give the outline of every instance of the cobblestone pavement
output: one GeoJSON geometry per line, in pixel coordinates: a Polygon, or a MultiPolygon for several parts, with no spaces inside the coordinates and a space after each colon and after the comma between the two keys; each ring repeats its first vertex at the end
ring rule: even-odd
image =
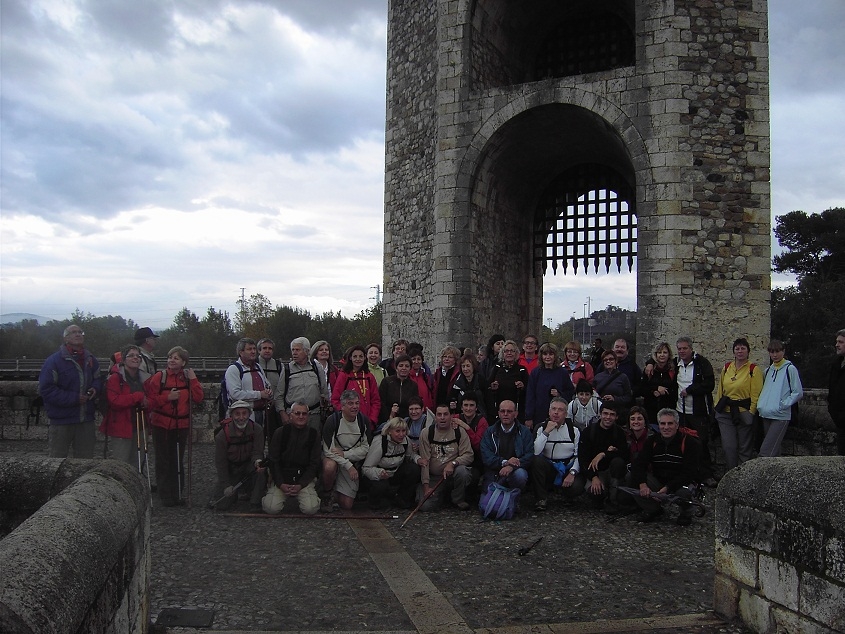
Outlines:
{"type": "MultiPolygon", "coordinates": [[[[611,518],[577,501],[569,507],[553,496],[545,514],[534,514],[531,496],[525,496],[522,515],[510,522],[483,521],[476,510],[464,512],[450,508],[432,514],[417,514],[403,529],[399,527],[409,511],[389,510],[384,519],[346,521],[338,513],[307,518],[292,510],[277,518],[227,515],[208,509],[213,477],[211,445],[196,445],[193,466],[193,508],[163,508],[155,497],[151,523],[152,573],[150,583],[151,618],[155,620],[163,608],[196,608],[214,611],[212,631],[246,631],[491,632],[616,632],[647,631],[745,634],[750,629],[720,621],[713,613],[713,494],[706,501],[708,512],[688,527],[677,527],[672,513],[653,524],[641,525],[629,517],[611,518]],[[524,557],[517,552],[542,536],[542,540],[524,557]]],[[[0,442],[0,451],[45,451],[44,443],[0,442]]],[[[200,630],[158,627],[157,631],[187,632],[200,630]]],[[[249,514],[248,502],[243,501],[234,512],[249,514]]],[[[355,505],[354,513],[370,516],[365,506],[355,505]]]]}

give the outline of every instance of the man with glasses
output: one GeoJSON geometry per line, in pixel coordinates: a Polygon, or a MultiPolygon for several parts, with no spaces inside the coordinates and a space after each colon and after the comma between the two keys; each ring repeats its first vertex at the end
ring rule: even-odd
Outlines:
{"type": "Polygon", "coordinates": [[[520,355],[519,360],[519,364],[526,368],[528,375],[537,367],[539,362],[538,347],[538,337],[532,334],[528,334],[523,339],[522,345],[523,351],[520,355]]]}
{"type": "Polygon", "coordinates": [[[39,393],[43,398],[49,422],[48,437],[49,457],[67,458],[72,445],[75,458],[93,458],[95,436],[94,425],[95,399],[102,387],[98,360],[90,352],[84,349],[84,331],[77,325],[73,324],[64,329],[63,344],[57,352],[47,358],[39,376],[39,393]]]}
{"type": "Polygon", "coordinates": [[[533,440],[531,431],[517,419],[517,407],[513,401],[504,400],[500,403],[498,411],[499,417],[495,424],[486,430],[481,442],[481,452],[485,470],[482,483],[482,491],[486,491],[490,483],[495,481],[506,487],[524,489],[528,481],[529,475],[527,470],[534,456],[533,440]]]}

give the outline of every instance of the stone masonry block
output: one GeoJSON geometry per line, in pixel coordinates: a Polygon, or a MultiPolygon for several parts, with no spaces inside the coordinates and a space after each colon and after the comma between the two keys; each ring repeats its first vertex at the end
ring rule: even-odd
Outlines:
{"type": "Polygon", "coordinates": [[[714,611],[729,620],[734,620],[738,615],[739,593],[739,587],[730,577],[717,573],[714,580],[714,611]]]}
{"type": "Polygon", "coordinates": [[[793,610],[798,610],[798,598],[799,574],[794,566],[766,555],[759,555],[759,573],[760,591],[763,596],[772,601],[793,610]]]}
{"type": "Polygon", "coordinates": [[[756,588],[758,581],[758,557],[754,551],[737,545],[728,543],[717,538],[715,545],[714,563],[717,572],[730,578],[750,588],[756,588]]]}
{"type": "Polygon", "coordinates": [[[837,632],[845,631],[845,584],[835,583],[808,573],[804,573],[801,578],[799,611],[837,632]]]}
{"type": "Polygon", "coordinates": [[[824,533],[815,526],[806,524],[802,521],[781,517],[776,523],[773,553],[782,560],[812,571],[821,572],[823,568],[824,533]]]}
{"type": "Polygon", "coordinates": [[[739,601],[739,615],[744,624],[756,632],[770,632],[772,625],[771,604],[763,598],[746,589],[741,587],[739,601]]]}
{"type": "Polygon", "coordinates": [[[824,554],[825,566],[824,571],[828,577],[835,581],[845,584],[845,538],[832,536],[827,539],[824,549],[824,554]]]}
{"type": "Polygon", "coordinates": [[[774,530],[776,518],[773,514],[745,506],[735,505],[733,510],[734,516],[734,524],[731,539],[736,543],[766,552],[771,553],[774,546],[774,530]]]}
{"type": "Polygon", "coordinates": [[[777,606],[773,606],[771,613],[776,628],[776,632],[792,634],[838,634],[837,632],[808,619],[804,616],[799,614],[777,606]]]}

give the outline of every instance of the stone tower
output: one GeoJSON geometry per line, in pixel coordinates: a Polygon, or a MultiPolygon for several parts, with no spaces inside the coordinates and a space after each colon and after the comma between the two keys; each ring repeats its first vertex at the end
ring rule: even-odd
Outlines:
{"type": "Polygon", "coordinates": [[[770,218],[767,0],[391,0],[389,8],[385,192],[384,339],[403,337],[421,340],[431,359],[445,342],[476,345],[496,331],[515,337],[541,328],[543,271],[580,276],[587,296],[595,269],[637,266],[638,360],[657,342],[688,333],[715,365],[729,355],[732,339],[746,335],[759,357],[770,330],[770,218]]]}

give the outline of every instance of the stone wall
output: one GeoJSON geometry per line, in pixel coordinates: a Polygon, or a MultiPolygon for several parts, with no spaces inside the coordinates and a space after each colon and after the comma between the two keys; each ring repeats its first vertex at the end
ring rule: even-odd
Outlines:
{"type": "MultiPolygon", "coordinates": [[[[504,0],[408,0],[390,2],[385,200],[384,340],[401,336],[421,341],[430,352],[449,342],[479,344],[495,331],[518,337],[541,328],[543,278],[532,258],[533,214],[545,186],[571,165],[594,162],[612,167],[633,181],[638,219],[638,358],[645,358],[654,343],[687,334],[697,341],[696,349],[711,359],[729,358],[731,341],[745,335],[759,351],[770,331],[770,231],[767,3],[763,0],[638,0],[632,3],[636,64],[577,76],[530,81],[528,69],[544,32],[574,3],[545,2],[517,3],[504,0]]],[[[584,295],[590,294],[590,277],[584,277],[584,295]]]]}
{"type": "Polygon", "coordinates": [[[30,456],[11,456],[0,461],[0,517],[3,533],[0,545],[0,631],[12,634],[71,634],[79,632],[98,634],[147,633],[149,624],[150,526],[150,504],[145,485],[130,467],[114,460],[97,463],[30,456]]]}
{"type": "Polygon", "coordinates": [[[821,634],[845,631],[845,488],[845,457],[813,457],[809,458],[775,458],[750,461],[729,472],[718,486],[716,504],[715,597],[715,611],[731,619],[739,618],[756,633],[813,632],[821,634]]]}

